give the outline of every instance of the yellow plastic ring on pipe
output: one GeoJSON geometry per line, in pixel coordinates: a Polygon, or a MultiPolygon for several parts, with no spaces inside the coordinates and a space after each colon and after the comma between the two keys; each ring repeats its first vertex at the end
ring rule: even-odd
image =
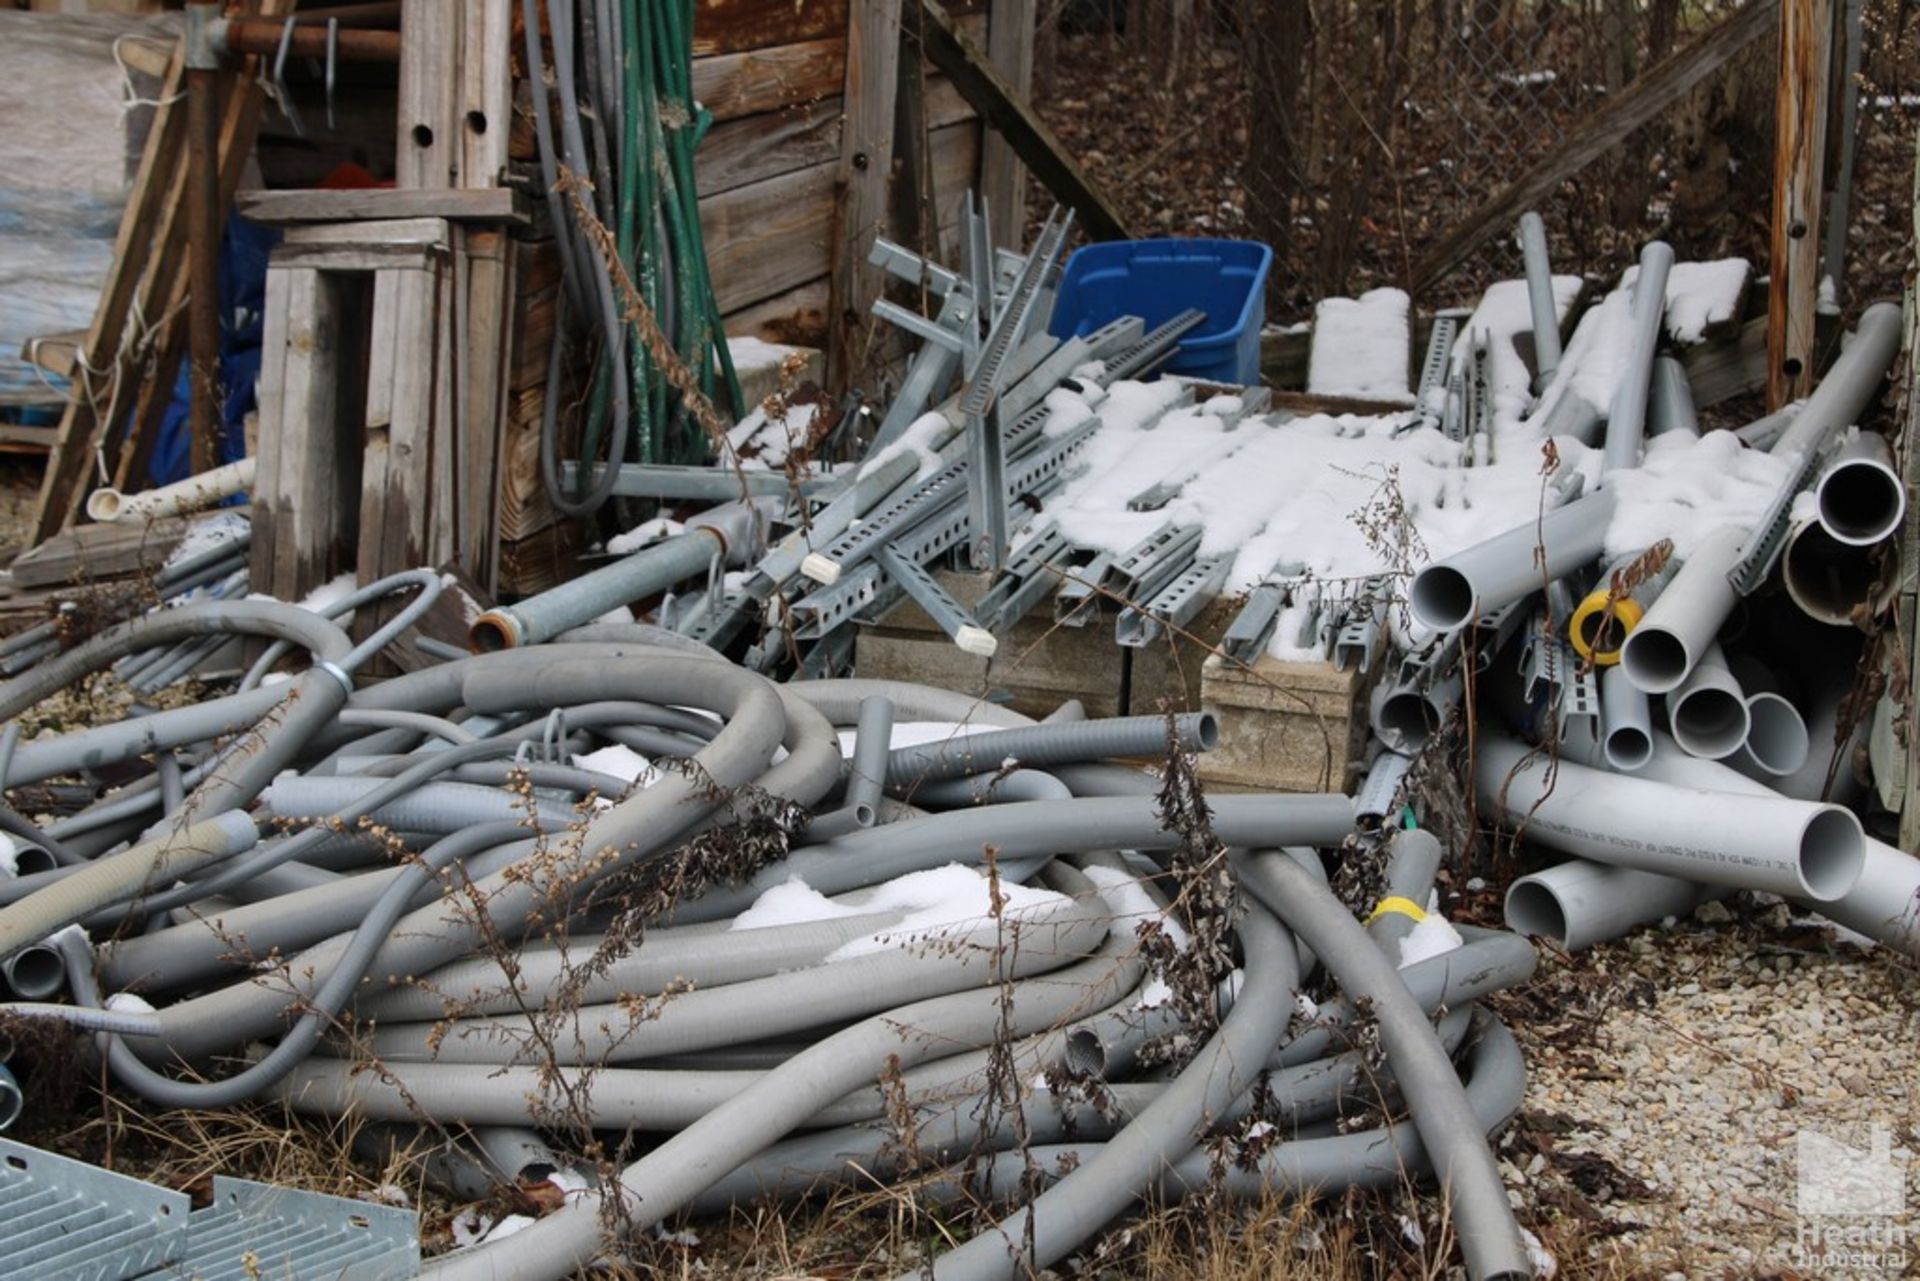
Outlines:
{"type": "Polygon", "coordinates": [[[1407,917],[1416,923],[1423,921],[1428,915],[1422,908],[1411,900],[1401,896],[1388,896],[1379,901],[1366,923],[1370,925],[1384,915],[1391,914],[1399,914],[1407,917]]]}
{"type": "Polygon", "coordinates": [[[1601,587],[1589,594],[1575,610],[1569,624],[1569,639],[1576,652],[1582,657],[1602,666],[1610,666],[1620,662],[1620,652],[1625,638],[1644,618],[1645,608],[1629,596],[1620,597],[1614,602],[1612,627],[1620,642],[1610,649],[1597,651],[1593,648],[1594,635],[1604,626],[1603,616],[1607,606],[1609,588],[1601,587]]]}

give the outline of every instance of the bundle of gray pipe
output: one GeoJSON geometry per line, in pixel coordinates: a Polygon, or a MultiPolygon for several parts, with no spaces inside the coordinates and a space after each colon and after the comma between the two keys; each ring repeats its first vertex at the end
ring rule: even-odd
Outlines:
{"type": "Polygon", "coordinates": [[[252,600],[184,605],[121,625],[0,685],[0,713],[16,719],[61,686],[126,657],[193,639],[259,636],[307,651],[304,673],[185,707],[5,747],[0,783],[45,780],[105,765],[91,796],[48,825],[13,822],[45,859],[0,882],[0,952],[17,999],[0,1013],[64,1021],[104,1060],[110,1087],[168,1107],[217,1109],[268,1096],[295,1111],[410,1127],[428,1118],[472,1133],[432,1167],[452,1184],[575,1160],[597,1130],[656,1131],[661,1141],[622,1172],[519,1233],[432,1261],[429,1272],[450,1277],[563,1277],[591,1264],[612,1230],[859,1178],[900,1177],[995,1160],[1021,1142],[1077,1142],[1078,1167],[933,1264],[943,1278],[1014,1277],[1061,1261],[1136,1203],[1193,1177],[1209,1142],[1281,1116],[1285,1131],[1232,1191],[1312,1193],[1429,1170],[1444,1190],[1472,1277],[1524,1276],[1528,1262],[1486,1139],[1518,1106],[1522,1079],[1512,1039],[1473,1002],[1532,973],[1533,950],[1513,935],[1421,926],[1440,852],[1425,833],[1373,834],[1390,872],[1371,931],[1329,890],[1321,854],[1356,834],[1354,803],[1342,795],[1250,794],[1209,798],[1211,838],[1231,850],[1235,906],[1210,926],[1175,907],[1174,854],[1199,837],[1170,820],[1151,777],[1111,760],[1203,751],[1216,739],[1210,716],[1030,720],[934,688],[840,679],[780,685],[716,656],[614,632],[460,658],[369,685],[352,676],[398,629],[357,646],[317,612],[252,600]],[[1121,1107],[1095,1126],[1071,1128],[1066,1096],[1032,1087],[987,1134],[970,1125],[1003,1053],[1024,1083],[1066,1074],[1113,1092],[1121,1107]],[[1211,927],[1220,963],[1178,1001],[1165,999],[1165,961],[1141,939],[1146,926],[1178,942],[1211,927]],[[1361,1009],[1379,1020],[1384,1071],[1342,1035],[1361,1009]],[[928,1165],[911,1170],[885,1125],[905,1105],[928,1165]],[[1326,1121],[1384,1108],[1380,1128],[1321,1138],[1326,1121]],[[1173,1073],[1146,1068],[1183,1044],[1173,1073]]]}

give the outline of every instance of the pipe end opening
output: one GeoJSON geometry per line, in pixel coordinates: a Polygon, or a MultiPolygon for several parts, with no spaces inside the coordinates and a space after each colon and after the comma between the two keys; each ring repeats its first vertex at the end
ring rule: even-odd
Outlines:
{"type": "Polygon", "coordinates": [[[1693,663],[1685,642],[1667,630],[1643,625],[1634,629],[1624,642],[1621,652],[1621,664],[1632,684],[1650,694],[1668,692],[1682,683],[1693,663]]]}
{"type": "Polygon", "coordinates": [[[1695,689],[1670,709],[1673,737],[1688,754],[1711,759],[1721,759],[1732,754],[1746,743],[1752,725],[1747,705],[1738,695],[1723,689],[1709,687],[1695,689]]]}
{"type": "Polygon", "coordinates": [[[1471,621],[1475,612],[1476,597],[1471,581],[1460,570],[1444,565],[1434,565],[1421,570],[1413,579],[1409,594],[1409,605],[1415,618],[1423,624],[1439,631],[1452,631],[1471,621]]]}
{"type": "Polygon", "coordinates": [[[1509,929],[1524,936],[1543,937],[1564,948],[1568,937],[1567,916],[1563,905],[1556,894],[1544,884],[1522,878],[1511,885],[1505,898],[1504,915],[1509,929]]]}
{"type": "Polygon", "coordinates": [[[1626,772],[1637,772],[1651,761],[1653,744],[1648,732],[1636,726],[1622,726],[1608,731],[1604,746],[1604,752],[1609,765],[1616,770],[1626,772]]]}
{"type": "Polygon", "coordinates": [[[1769,775],[1784,776],[1797,772],[1807,761],[1811,747],[1810,736],[1803,718],[1790,702],[1778,694],[1764,692],[1749,696],[1748,707],[1751,723],[1746,743],[1746,749],[1754,764],[1769,775]]]}
{"type": "Polygon", "coordinates": [[[1878,464],[1857,461],[1837,466],[1824,480],[1817,492],[1817,508],[1819,521],[1831,535],[1841,542],[1856,545],[1868,545],[1879,541],[1893,532],[1904,516],[1905,494],[1897,476],[1878,464]]]}
{"type": "Polygon", "coordinates": [[[1858,819],[1850,812],[1837,806],[1825,806],[1809,820],[1801,835],[1799,866],[1801,880],[1809,897],[1822,902],[1834,902],[1852,890],[1863,869],[1865,848],[1864,835],[1858,819]]]}
{"type": "Polygon", "coordinates": [[[1219,742],[1220,732],[1218,718],[1211,712],[1201,712],[1196,719],[1194,732],[1196,748],[1201,751],[1212,751],[1219,742]]]}
{"type": "Polygon", "coordinates": [[[1437,728],[1439,718],[1433,705],[1419,692],[1403,690],[1385,697],[1380,707],[1378,729],[1382,740],[1392,749],[1407,754],[1415,753],[1423,748],[1437,728]]]}
{"type": "Polygon", "coordinates": [[[18,997],[28,1000],[43,1000],[58,993],[65,983],[65,970],[60,956],[54,948],[42,945],[33,945],[16,954],[5,966],[7,984],[18,997]]]}
{"type": "Polygon", "coordinates": [[[482,614],[469,628],[469,644],[475,653],[493,653],[516,647],[515,630],[510,620],[495,611],[482,614]]]}
{"type": "Polygon", "coordinates": [[[1105,1073],[1108,1061],[1103,1042],[1097,1033],[1082,1027],[1070,1033],[1066,1040],[1064,1055],[1067,1069],[1078,1077],[1098,1077],[1105,1073]]]}

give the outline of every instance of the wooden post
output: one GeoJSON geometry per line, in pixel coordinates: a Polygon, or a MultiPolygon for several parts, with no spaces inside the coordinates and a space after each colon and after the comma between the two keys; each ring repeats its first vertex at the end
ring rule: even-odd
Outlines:
{"type": "Polygon", "coordinates": [[[1822,186],[1829,83],[1833,0],[1782,0],[1776,150],[1771,234],[1767,404],[1771,411],[1810,392],[1814,372],[1814,311],[1818,288],[1822,186]]]}
{"type": "MultiPolygon", "coordinates": [[[[1026,198],[1026,174],[1008,141],[995,131],[985,132],[981,165],[983,197],[995,238],[1002,245],[1017,249],[1023,246],[1026,198]]],[[[991,65],[1012,90],[1024,98],[1030,96],[1034,58],[1035,0],[993,0],[989,11],[988,54],[991,65]]]]}
{"type": "Polygon", "coordinates": [[[862,363],[870,320],[868,309],[879,293],[883,272],[867,262],[869,249],[886,216],[898,77],[901,0],[853,0],[850,13],[843,98],[845,117],[835,189],[836,207],[831,253],[829,381],[836,394],[850,385],[862,363]]]}

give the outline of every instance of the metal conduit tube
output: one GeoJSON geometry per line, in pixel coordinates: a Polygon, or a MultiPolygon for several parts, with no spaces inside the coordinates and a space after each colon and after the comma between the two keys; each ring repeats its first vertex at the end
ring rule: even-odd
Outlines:
{"type": "Polygon", "coordinates": [[[1530,210],[1522,214],[1519,223],[1519,237],[1528,292],[1534,344],[1535,389],[1544,388],[1551,380],[1561,361],[1562,353],[1559,310],[1554,295],[1545,223],[1538,213],[1530,210]]]}
{"type": "MultiPolygon", "coordinates": [[[[735,915],[765,891],[795,875],[822,894],[832,894],[954,861],[978,862],[986,845],[995,847],[1002,862],[1040,855],[1060,855],[1111,849],[1149,849],[1175,846],[1180,838],[1164,829],[1158,805],[1152,796],[1081,798],[1068,802],[1025,803],[965,809],[900,821],[792,852],[788,857],[763,869],[742,886],[718,888],[676,910],[669,919],[681,925],[735,915]]],[[[1352,800],[1340,794],[1296,794],[1292,795],[1224,795],[1210,798],[1215,836],[1229,846],[1338,845],[1353,829],[1352,800]]]]}
{"type": "Polygon", "coordinates": [[[1245,984],[1238,999],[1192,1062],[1094,1157],[1024,1207],[934,1261],[933,1276],[940,1281],[976,1281],[1027,1276],[1060,1260],[1118,1215],[1151,1184],[1158,1170],[1203,1139],[1211,1119],[1251,1087],[1262,1063],[1287,1031],[1299,976],[1296,954],[1286,930],[1256,904],[1250,904],[1236,929],[1245,951],[1245,984]]]}
{"type": "MultiPolygon", "coordinates": [[[[419,588],[412,600],[364,641],[354,647],[341,665],[352,672],[425,615],[445,589],[448,580],[436,570],[419,568],[393,574],[361,587],[330,603],[319,613],[328,620],[337,620],[363,606],[410,586],[419,588]]],[[[256,685],[290,647],[284,642],[278,642],[268,648],[244,675],[239,688],[244,691],[256,685]]]]}
{"type": "Polygon", "coordinates": [[[704,575],[715,560],[726,558],[728,550],[726,536],[709,526],[685,531],[512,606],[489,610],[473,622],[468,639],[477,654],[540,644],[614,609],[659,593],[688,578],[704,575]]]}
{"type": "Polygon", "coordinates": [[[1509,928],[1523,935],[1546,938],[1569,953],[1622,937],[1640,927],[1673,917],[1685,918],[1701,904],[1733,893],[1731,887],[1706,885],[1662,874],[1574,859],[1512,881],[1504,899],[1504,917],[1509,928]]]}
{"type": "Polygon", "coordinates": [[[1650,776],[1620,776],[1562,759],[1551,774],[1546,756],[1502,735],[1483,737],[1474,779],[1479,802],[1540,844],[1605,863],[1738,888],[1749,888],[1831,902],[1847,894],[1860,874],[1865,840],[1858,819],[1843,807],[1756,796],[1744,805],[1729,805],[1726,793],[1672,785],[1650,776]]]}
{"type": "MultiPolygon", "coordinates": [[[[615,661],[550,660],[533,671],[518,663],[478,665],[467,670],[465,703],[479,711],[561,706],[615,690],[631,698],[710,708],[722,716],[726,726],[694,759],[699,769],[664,775],[657,783],[591,818],[578,841],[544,851],[551,863],[536,886],[510,867],[477,880],[474,896],[492,929],[516,938],[533,910],[544,905],[546,879],[582,875],[580,887],[664,852],[721,808],[717,797],[747,781],[804,805],[818,799],[839,776],[838,744],[824,720],[785,731],[792,704],[783,703],[768,681],[728,665],[687,657],[657,656],[615,661]],[[769,768],[772,751],[785,740],[788,758],[769,768]]],[[[190,1059],[262,1034],[274,1028],[287,1004],[285,995],[243,983],[171,1007],[163,1013],[171,1051],[190,1059]]],[[[373,965],[376,977],[425,973],[476,948],[484,926],[461,904],[434,904],[404,917],[373,965]]],[[[302,970],[325,972],[336,963],[343,944],[335,940],[308,950],[297,963],[302,970]]]]}
{"type": "Polygon", "coordinates": [[[1603,473],[1637,468],[1645,432],[1647,406],[1656,353],[1665,317],[1667,284],[1674,257],[1672,247],[1656,239],[1643,248],[1630,302],[1630,346],[1626,363],[1617,376],[1613,400],[1608,415],[1603,450],[1603,473]]]}
{"type": "Polygon", "coordinates": [[[893,1061],[908,1067],[956,1043],[984,1043],[1007,1033],[1022,1036],[1044,1029],[1074,1011],[1089,987],[1098,989],[1135,964],[1127,958],[1138,942],[1113,938],[1099,956],[1038,980],[1016,982],[1014,999],[1006,1002],[997,987],[934,998],[867,1019],[806,1049],[736,1096],[730,1106],[709,1113],[624,1170],[613,1188],[592,1189],[516,1234],[429,1262],[421,1275],[434,1281],[557,1281],[585,1265],[605,1248],[605,1196],[618,1195],[626,1211],[619,1219],[630,1232],[660,1222],[735,1167],[849,1091],[880,1076],[893,1061]],[[902,1037],[902,1028],[919,1031],[902,1037]]]}
{"type": "Polygon", "coordinates": [[[1890,536],[1905,517],[1907,498],[1905,486],[1894,464],[1891,448],[1883,436],[1870,432],[1856,432],[1843,445],[1815,483],[1814,490],[1818,518],[1823,529],[1838,542],[1856,546],[1871,546],[1890,536]]]}
{"type": "Polygon", "coordinates": [[[958,778],[1002,768],[1008,758],[1032,767],[1133,756],[1164,755],[1170,747],[1183,751],[1207,751],[1218,742],[1218,724],[1212,713],[1200,712],[1167,717],[1151,715],[1036,724],[1020,728],[952,736],[939,742],[896,749],[887,757],[885,782],[896,790],[911,788],[914,784],[958,778]]]}
{"type": "Polygon", "coordinates": [[[857,814],[864,810],[870,817],[860,826],[871,826],[883,798],[887,767],[890,761],[893,714],[892,703],[883,697],[870,697],[861,700],[853,751],[850,759],[845,804],[857,814]]]}
{"type": "Polygon", "coordinates": [[[1399,974],[1333,892],[1284,855],[1263,852],[1234,861],[1243,886],[1307,943],[1352,1000],[1371,1000],[1381,1042],[1448,1202],[1469,1275],[1476,1280],[1532,1277],[1531,1263],[1485,1133],[1447,1056],[1399,974]]]}
{"type": "MultiPolygon", "coordinates": [[[[803,1032],[867,1016],[906,1003],[992,984],[997,975],[985,973],[994,949],[994,922],[983,926],[902,936],[894,947],[800,969],[671,996],[644,1022],[636,1022],[624,1004],[581,1005],[554,1020],[545,1013],[462,1016],[447,1024],[444,1009],[427,1022],[383,1025],[371,1034],[370,1051],[382,1061],[524,1064],[551,1051],[550,1063],[584,1066],[636,1062],[803,1032]],[[554,1044],[544,1048],[537,1033],[551,1022],[554,1044]]],[[[997,978],[1004,980],[1047,973],[1084,958],[1104,941],[1108,931],[1104,908],[1068,900],[1044,914],[1022,914],[1007,921],[1008,936],[1016,939],[997,978]]]]}
{"type": "Polygon", "coordinates": [[[1416,620],[1437,632],[1452,631],[1541,589],[1543,585],[1599,558],[1616,503],[1614,492],[1606,489],[1582,496],[1521,525],[1425,567],[1413,577],[1408,602],[1416,620]]]}
{"type": "Polygon", "coordinates": [[[1621,649],[1621,665],[1634,685],[1649,694],[1664,693],[1677,689],[1710,646],[1739,598],[1728,577],[1737,564],[1749,531],[1730,527],[1705,537],[1692,551],[1637,626],[1627,635],[1621,649]]]}

